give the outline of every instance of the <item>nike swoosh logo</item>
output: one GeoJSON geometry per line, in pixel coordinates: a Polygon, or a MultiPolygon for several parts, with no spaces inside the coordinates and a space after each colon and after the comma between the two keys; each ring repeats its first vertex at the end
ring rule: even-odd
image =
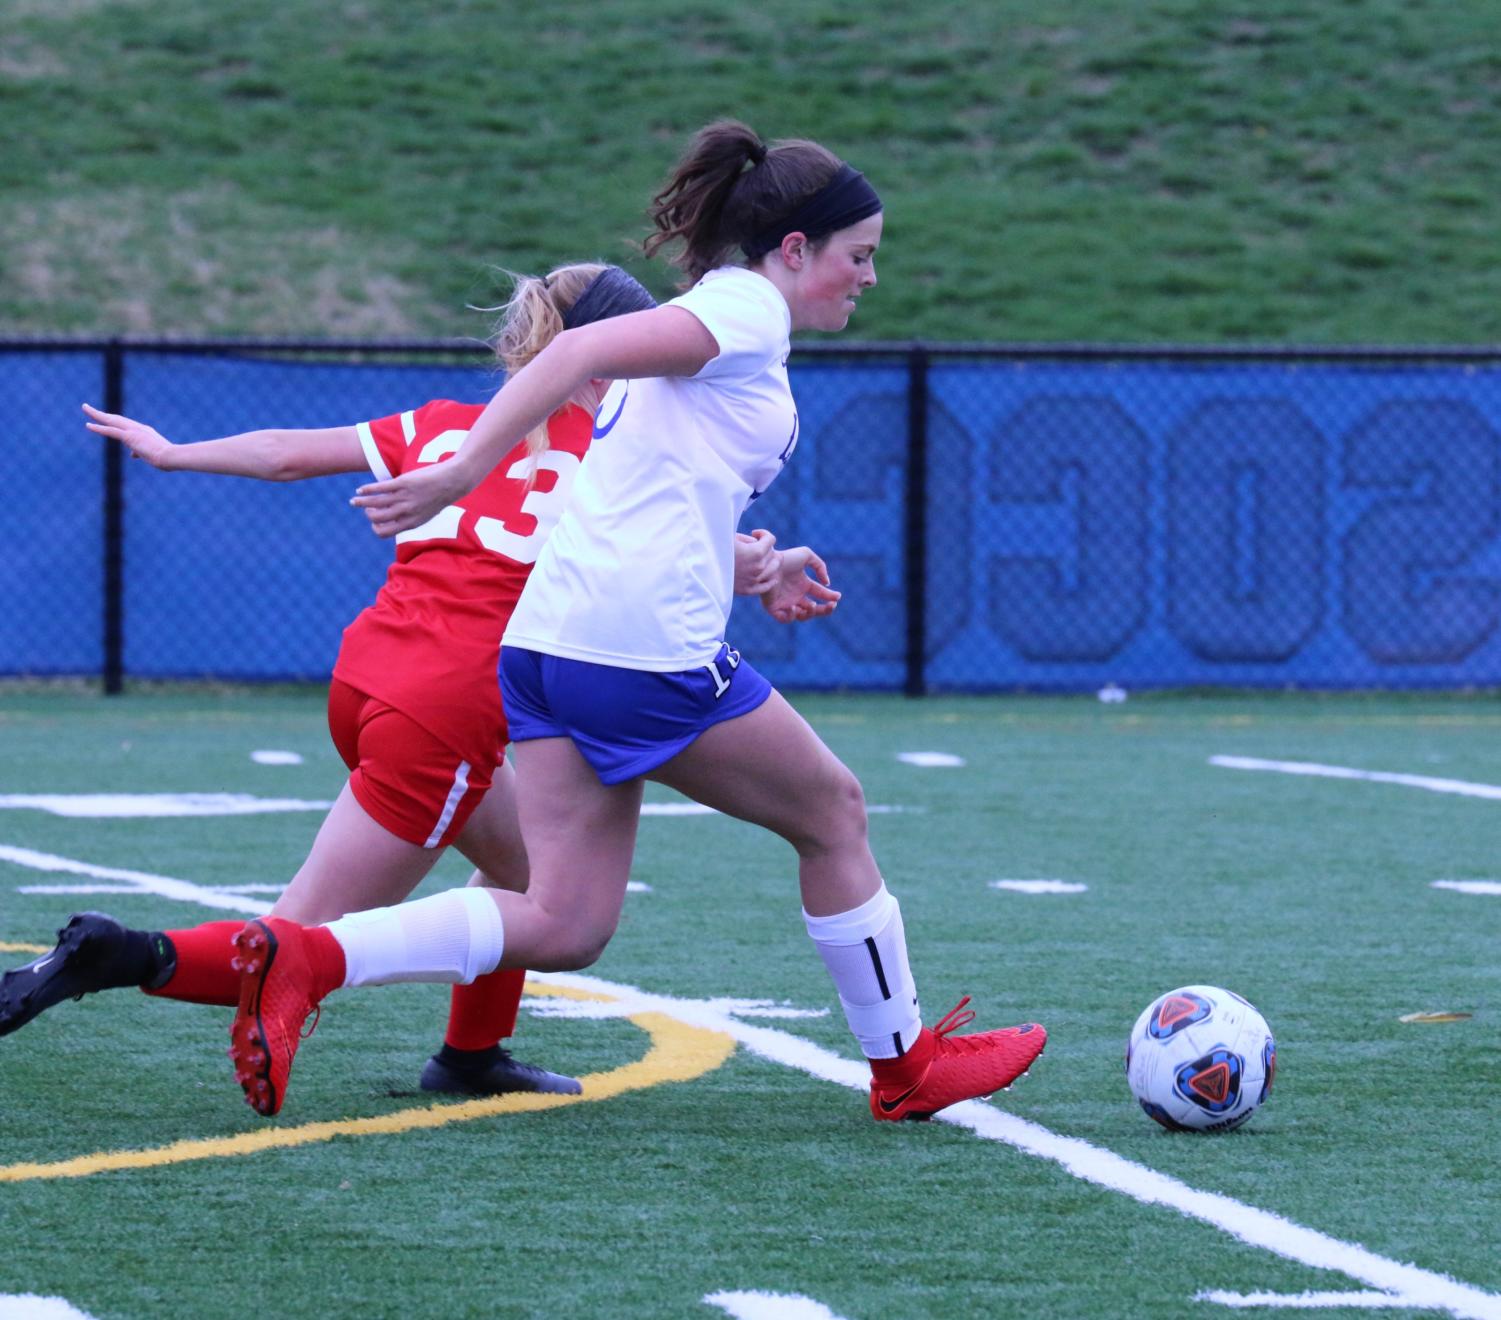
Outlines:
{"type": "Polygon", "coordinates": [[[886,1113],[894,1112],[919,1089],[922,1083],[918,1082],[893,1100],[888,1102],[886,1099],[878,1097],[878,1103],[882,1111],[886,1113]]]}
{"type": "Polygon", "coordinates": [[[40,973],[50,962],[54,960],[55,953],[42,959],[32,965],[32,969],[34,973],[40,973]]]}
{"type": "Polygon", "coordinates": [[[628,384],[626,389],[622,394],[619,405],[613,417],[601,427],[598,422],[597,417],[592,430],[592,439],[604,438],[614,427],[620,418],[628,398],[628,384]]]}

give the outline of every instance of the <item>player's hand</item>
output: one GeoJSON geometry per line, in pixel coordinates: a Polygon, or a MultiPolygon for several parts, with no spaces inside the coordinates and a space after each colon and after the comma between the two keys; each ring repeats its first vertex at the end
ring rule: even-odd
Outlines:
{"type": "Polygon", "coordinates": [[[778,552],[778,582],[761,596],[762,607],[778,622],[791,623],[822,617],[833,612],[842,593],[830,587],[828,570],[823,560],[807,546],[778,552]]]}
{"type": "Polygon", "coordinates": [[[83,404],[82,409],[92,420],[86,423],[87,429],[104,436],[118,440],[128,448],[133,458],[141,459],[160,470],[170,466],[170,456],[175,446],[153,428],[124,416],[105,412],[88,404],[83,404]]]}
{"type": "Polygon", "coordinates": [[[397,477],[360,486],[351,500],[352,505],[363,510],[374,532],[385,539],[418,527],[472,488],[464,469],[452,461],[444,461],[397,477]]]}
{"type": "Polygon", "coordinates": [[[757,529],[748,535],[735,532],[734,595],[759,596],[774,588],[779,579],[778,558],[775,551],[775,535],[764,529],[757,529]]]}

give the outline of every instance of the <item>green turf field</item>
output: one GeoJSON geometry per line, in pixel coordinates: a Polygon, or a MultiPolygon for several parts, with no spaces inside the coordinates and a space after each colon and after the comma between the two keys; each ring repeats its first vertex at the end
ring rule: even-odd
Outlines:
{"type": "MultiPolygon", "coordinates": [[[[582,1101],[434,1107],[414,1087],[420,1063],[437,1042],[447,990],[412,986],[351,991],[328,1002],[276,1121],[245,1108],[223,1055],[228,1013],[117,992],[63,1005],[0,1043],[0,1297],[57,1297],[91,1317],[183,1315],[714,1317],[1216,1316],[1248,1301],[1354,1315],[1379,1302],[1393,1314],[1501,1315],[1498,937],[1500,933],[1501,817],[1496,785],[1501,707],[1486,697],[1147,697],[1112,706],[1081,699],[816,698],[798,703],[866,785],[877,853],[902,906],[928,1020],[969,992],[986,1027],[1036,1017],[1051,1029],[1048,1053],[1012,1093],[954,1111],[959,1123],[874,1125],[865,1110],[853,1044],[798,916],[790,849],[748,826],[715,816],[648,816],[621,933],[587,976],[549,978],[524,1008],[517,1053],[587,1077],[582,1101]],[[1205,1139],[1161,1132],[1131,1102],[1120,1067],[1126,1031],[1154,994],[1194,980],[1228,985],[1257,1003],[1278,1033],[1279,1069],[1273,1099],[1238,1133],[1205,1139]],[[1403,782],[1291,775],[1288,762],[1412,777],[1403,782]],[[1058,879],[1087,889],[1032,895],[991,887],[1003,879],[1058,879]],[[1474,1015],[1448,1024],[1402,1023],[1403,1015],[1440,1009],[1474,1015]],[[897,756],[942,751],[965,764],[924,769],[897,756]],[[1220,755],[1284,765],[1260,772],[1210,763],[1220,755]]],[[[342,782],[316,692],[142,692],[119,699],[17,689],[0,692],[0,958],[15,965],[80,907],[163,928],[260,908],[300,860],[319,813],[121,817],[74,796],[209,793],[319,802],[342,782]],[[301,765],[255,764],[256,750],[299,752],[301,765]]],[[[465,871],[450,859],[430,884],[458,883],[465,871]]]]}

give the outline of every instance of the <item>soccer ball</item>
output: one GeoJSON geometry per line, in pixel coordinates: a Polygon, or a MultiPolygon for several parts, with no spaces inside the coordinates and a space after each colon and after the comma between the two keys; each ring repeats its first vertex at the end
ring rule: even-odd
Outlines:
{"type": "Polygon", "coordinates": [[[1263,1016],[1241,996],[1215,986],[1191,985],[1170,991],[1152,1002],[1137,1019],[1127,1045],[1125,1064],[1129,1086],[1148,1116],[1173,1131],[1224,1132],[1240,1126],[1268,1097],[1274,1080],[1276,1055],[1274,1038],[1263,1016]]]}

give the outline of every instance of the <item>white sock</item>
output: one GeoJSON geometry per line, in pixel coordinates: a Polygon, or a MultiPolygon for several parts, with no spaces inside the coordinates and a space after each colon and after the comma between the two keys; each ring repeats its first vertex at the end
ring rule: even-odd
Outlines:
{"type": "Polygon", "coordinates": [[[820,917],[803,913],[806,926],[835,984],[850,1027],[867,1058],[894,1058],[906,1053],[922,1028],[916,987],[910,971],[899,904],[884,886],[863,905],[844,913],[820,917]]]}
{"type": "Polygon", "coordinates": [[[504,931],[499,909],[485,888],[467,886],[398,905],[350,914],[326,924],[345,952],[346,965],[345,987],[406,982],[467,983],[498,966],[504,946],[504,931]]]}

